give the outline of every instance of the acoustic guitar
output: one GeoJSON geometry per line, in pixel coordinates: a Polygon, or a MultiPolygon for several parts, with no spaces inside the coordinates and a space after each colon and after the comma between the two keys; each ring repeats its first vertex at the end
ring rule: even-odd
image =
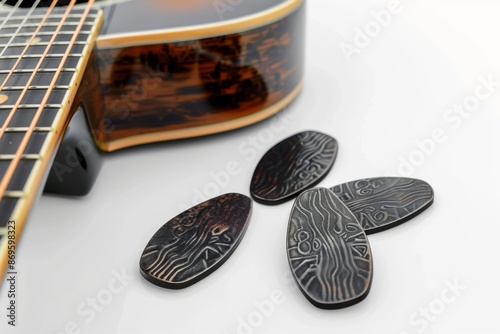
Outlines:
{"type": "MultiPolygon", "coordinates": [[[[109,152],[141,144],[213,134],[246,126],[262,120],[280,111],[298,95],[302,85],[303,69],[305,4],[303,0],[144,0],[117,1],[35,0],[28,1],[0,0],[0,278],[7,271],[15,271],[15,246],[33,203],[42,190],[61,142],[72,119],[79,109],[84,111],[84,118],[98,151],[109,152]]],[[[85,152],[79,152],[77,159],[85,170],[85,152]]]]}

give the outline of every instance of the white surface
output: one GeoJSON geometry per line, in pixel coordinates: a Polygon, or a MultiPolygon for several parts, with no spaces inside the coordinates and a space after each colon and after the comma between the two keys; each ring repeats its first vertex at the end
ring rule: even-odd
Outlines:
{"type": "Polygon", "coordinates": [[[108,155],[96,187],[87,198],[75,199],[43,196],[33,213],[22,238],[18,256],[19,282],[18,328],[8,328],[4,314],[7,303],[5,284],[0,293],[0,333],[246,333],[451,333],[498,333],[498,273],[498,242],[500,227],[498,215],[499,125],[500,86],[459,124],[444,118],[448,109],[474,95],[482,76],[500,83],[500,6],[497,1],[469,1],[401,0],[403,10],[348,63],[340,50],[341,43],[352,43],[357,27],[363,28],[373,20],[370,13],[387,7],[386,1],[309,1],[307,27],[307,62],[305,88],[296,102],[285,111],[289,124],[256,150],[256,157],[242,151],[253,136],[269,134],[271,120],[234,132],[200,139],[146,146],[108,155]],[[340,152],[332,172],[320,185],[327,186],[364,177],[399,174],[400,158],[416,157],[417,142],[430,138],[437,128],[446,136],[410,175],[425,180],[435,187],[436,203],[424,213],[405,225],[370,237],[375,269],[372,290],[364,302],[344,310],[328,311],[316,309],[304,298],[291,280],[285,252],[285,234],[291,202],[273,208],[255,204],[251,224],[241,244],[229,261],[206,279],[185,290],[172,291],[155,287],[141,278],[138,269],[139,256],[152,234],[169,219],[198,200],[195,195],[212,181],[210,173],[223,171],[231,160],[239,163],[241,171],[214,195],[229,192],[248,193],[250,178],[259,158],[273,143],[305,129],[315,129],[331,134],[340,142],[340,152]],[[113,296],[106,306],[91,319],[86,298],[113,296]],[[112,277],[122,270],[132,278],[123,289],[112,277]],[[278,302],[263,315],[255,303],[273,299],[278,302]],[[447,286],[455,281],[465,288],[454,293],[447,286]],[[431,321],[418,314],[422,308],[430,308],[431,321]],[[110,282],[116,293],[108,294],[110,282]],[[241,321],[249,322],[254,325],[241,326],[241,321]]]}

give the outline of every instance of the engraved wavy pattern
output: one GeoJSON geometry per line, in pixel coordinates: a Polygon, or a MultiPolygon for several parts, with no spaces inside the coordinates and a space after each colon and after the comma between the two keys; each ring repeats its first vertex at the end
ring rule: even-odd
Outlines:
{"type": "Polygon", "coordinates": [[[140,262],[141,270],[147,279],[154,279],[153,283],[165,286],[179,284],[190,285],[217,269],[232,253],[239,243],[246,229],[251,207],[251,201],[248,197],[237,194],[226,194],[191,208],[168,222],[154,235],[144,250],[140,262]]]}
{"type": "Polygon", "coordinates": [[[417,179],[403,178],[385,177],[381,178],[364,179],[351,182],[336,186],[331,189],[347,206],[354,214],[365,230],[366,233],[373,233],[399,224],[408,220],[423,211],[432,204],[434,195],[431,186],[425,182],[417,179]]]}
{"type": "Polygon", "coordinates": [[[321,180],[329,171],[332,167],[337,155],[338,149],[337,141],[333,138],[329,136],[318,132],[309,131],[297,134],[277,144],[266,153],[259,163],[253,176],[251,186],[251,193],[257,200],[282,201],[307,188],[313,186],[321,180]]]}
{"type": "Polygon", "coordinates": [[[364,231],[356,219],[343,203],[329,189],[319,188],[306,191],[299,196],[294,204],[290,218],[287,237],[287,244],[289,263],[295,278],[300,288],[307,298],[317,306],[325,308],[334,308],[338,305],[352,303],[363,298],[368,293],[372,278],[372,259],[370,247],[364,231]]]}

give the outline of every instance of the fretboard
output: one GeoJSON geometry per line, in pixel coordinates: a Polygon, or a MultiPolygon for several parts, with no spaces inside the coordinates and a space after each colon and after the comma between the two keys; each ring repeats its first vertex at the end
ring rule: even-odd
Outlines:
{"type": "Polygon", "coordinates": [[[0,7],[0,253],[0,277],[7,264],[7,238],[9,222],[16,222],[16,238],[23,226],[29,211],[43,184],[55,153],[63,135],[73,103],[102,21],[102,12],[88,7],[72,8],[70,12],[64,7],[56,7],[47,15],[48,9],[24,10],[11,11],[9,7],[0,7]]]}

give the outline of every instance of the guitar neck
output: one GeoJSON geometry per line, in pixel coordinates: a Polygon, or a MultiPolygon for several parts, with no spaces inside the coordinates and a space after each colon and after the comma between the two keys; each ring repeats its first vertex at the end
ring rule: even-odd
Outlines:
{"type": "Polygon", "coordinates": [[[32,205],[43,184],[70,117],[78,90],[93,49],[102,20],[102,12],[93,9],[90,4],[85,7],[43,8],[32,10],[8,10],[0,13],[0,220],[0,278],[3,269],[8,268],[8,241],[14,237],[7,229],[15,224],[16,239],[22,229],[32,205]]]}

